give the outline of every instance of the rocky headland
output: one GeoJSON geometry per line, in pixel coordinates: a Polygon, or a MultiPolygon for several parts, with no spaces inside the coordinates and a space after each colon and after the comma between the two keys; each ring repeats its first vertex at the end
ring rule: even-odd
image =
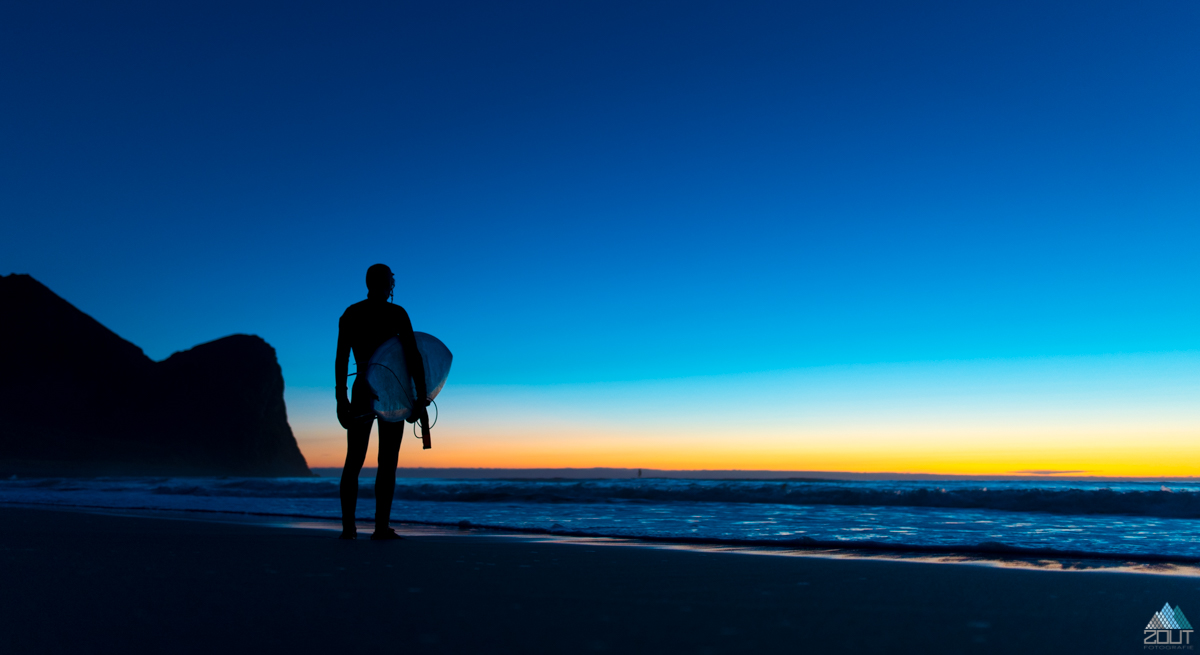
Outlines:
{"type": "Polygon", "coordinates": [[[44,476],[153,475],[311,476],[289,426],[283,394],[285,382],[273,348],[258,336],[232,335],[190,348],[157,362],[28,275],[11,274],[0,278],[0,476],[44,476]]]}

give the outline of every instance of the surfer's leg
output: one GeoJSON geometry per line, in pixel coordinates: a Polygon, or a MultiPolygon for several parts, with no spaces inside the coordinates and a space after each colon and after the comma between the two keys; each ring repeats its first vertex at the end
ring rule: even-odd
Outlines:
{"type": "Polygon", "coordinates": [[[356,533],[355,522],[355,516],[358,492],[358,477],[364,462],[368,446],[372,421],[364,421],[347,429],[347,454],[339,486],[343,525],[343,537],[350,538],[356,533]]]}
{"type": "Polygon", "coordinates": [[[392,423],[378,421],[379,438],[378,465],[375,488],[376,504],[376,532],[390,532],[389,522],[395,487],[395,476],[401,440],[403,436],[406,423],[402,422],[392,423]]]}

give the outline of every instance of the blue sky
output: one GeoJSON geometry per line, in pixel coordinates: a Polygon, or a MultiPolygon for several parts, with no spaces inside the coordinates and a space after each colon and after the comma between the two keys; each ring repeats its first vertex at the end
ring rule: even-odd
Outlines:
{"type": "Polygon", "coordinates": [[[30,273],[156,358],[232,332],[259,333],[277,348],[289,389],[330,389],[337,315],[364,294],[364,269],[379,260],[398,270],[397,298],[421,330],[440,336],[456,354],[451,386],[626,384],[855,365],[1127,355],[1200,351],[1194,260],[1200,202],[1200,53],[1195,46],[1200,10],[1194,3],[609,2],[541,3],[129,3],[119,8],[50,2],[0,7],[0,270],[30,273]]]}

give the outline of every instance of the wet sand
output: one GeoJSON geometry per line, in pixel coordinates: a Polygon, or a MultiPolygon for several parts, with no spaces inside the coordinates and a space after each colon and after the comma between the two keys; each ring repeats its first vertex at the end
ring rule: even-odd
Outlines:
{"type": "Polygon", "coordinates": [[[1200,618],[1200,578],[1105,571],[1019,570],[969,565],[807,557],[784,557],[624,546],[552,543],[500,536],[419,533],[397,542],[338,541],[332,531],[3,507],[0,511],[0,653],[174,652],[179,653],[267,652],[542,653],[1143,653],[1143,627],[1165,602],[1181,606],[1193,622],[1200,618]]]}

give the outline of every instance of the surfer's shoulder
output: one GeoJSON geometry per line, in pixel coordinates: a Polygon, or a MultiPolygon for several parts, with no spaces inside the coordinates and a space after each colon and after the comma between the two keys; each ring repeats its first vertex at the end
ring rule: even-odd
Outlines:
{"type": "Polygon", "coordinates": [[[398,318],[403,317],[404,319],[408,319],[408,315],[405,309],[401,305],[397,304],[388,304],[389,312],[394,316],[398,318]]]}
{"type": "Polygon", "coordinates": [[[354,317],[356,315],[360,314],[364,311],[365,307],[369,301],[368,300],[364,300],[351,305],[342,313],[341,319],[344,320],[354,317]]]}

